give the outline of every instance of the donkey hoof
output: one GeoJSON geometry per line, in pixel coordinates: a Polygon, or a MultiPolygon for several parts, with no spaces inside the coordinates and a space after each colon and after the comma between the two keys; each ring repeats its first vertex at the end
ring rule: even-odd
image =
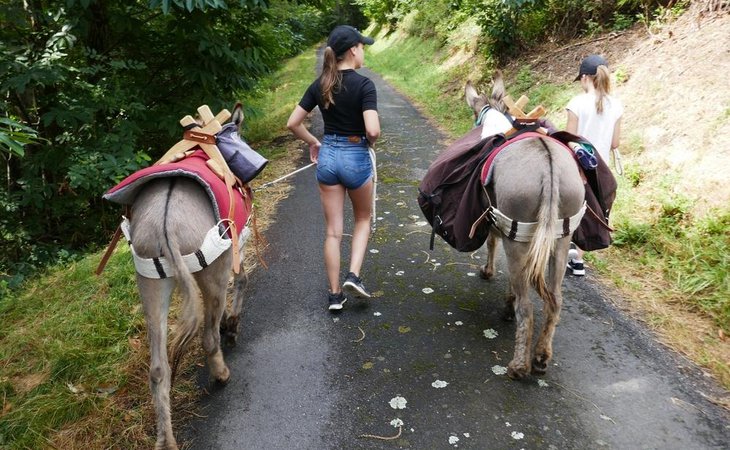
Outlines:
{"type": "Polygon", "coordinates": [[[505,321],[509,322],[513,322],[515,319],[515,313],[514,308],[510,307],[506,307],[503,312],[502,315],[502,319],[505,321]]]}
{"type": "Polygon", "coordinates": [[[494,275],[493,271],[491,271],[487,270],[486,266],[481,266],[479,272],[481,278],[485,280],[490,280],[494,275]]]}
{"type": "Polygon", "coordinates": [[[507,375],[514,380],[521,380],[528,376],[529,372],[529,368],[522,366],[515,367],[511,363],[508,367],[507,375]]]}
{"type": "Polygon", "coordinates": [[[237,334],[233,333],[227,333],[221,335],[223,345],[230,348],[235,347],[237,343],[237,334]]]}
{"type": "Polygon", "coordinates": [[[231,347],[236,347],[239,323],[239,317],[235,316],[230,316],[221,321],[220,326],[220,334],[224,345],[231,347]]]}
{"type": "Polygon", "coordinates": [[[216,382],[222,385],[226,385],[230,380],[230,371],[226,366],[223,371],[219,374],[215,376],[215,378],[216,382]]]}
{"type": "Polygon", "coordinates": [[[178,450],[178,447],[174,438],[170,439],[166,439],[156,441],[155,450],[178,450]]]}
{"type": "Polygon", "coordinates": [[[534,358],[532,364],[532,373],[536,375],[543,375],[546,373],[547,367],[547,361],[545,360],[539,360],[538,358],[534,358]]]}

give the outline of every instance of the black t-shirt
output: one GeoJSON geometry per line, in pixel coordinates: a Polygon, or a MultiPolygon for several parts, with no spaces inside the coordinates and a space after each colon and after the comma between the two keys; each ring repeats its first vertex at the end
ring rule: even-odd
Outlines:
{"type": "Polygon", "coordinates": [[[377,95],[375,85],[371,80],[352,69],[342,71],[342,81],[339,89],[333,92],[334,103],[325,109],[320,87],[320,79],[315,80],[306,91],[299,104],[306,112],[311,112],[315,106],[319,106],[324,122],[324,134],[353,135],[366,135],[363,112],[367,110],[377,110],[377,95]]]}

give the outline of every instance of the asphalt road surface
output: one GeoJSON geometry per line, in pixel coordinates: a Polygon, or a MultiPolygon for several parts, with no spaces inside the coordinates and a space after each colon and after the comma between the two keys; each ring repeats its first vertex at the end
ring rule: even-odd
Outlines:
{"type": "MultiPolygon", "coordinates": [[[[432,160],[445,145],[445,139],[416,109],[375,73],[362,69],[377,85],[383,134],[377,148],[379,172],[377,222],[362,273],[366,287],[376,294],[371,300],[349,299],[340,315],[327,312],[327,286],[322,257],[323,221],[314,173],[311,169],[292,177],[292,194],[280,204],[275,224],[266,232],[270,247],[264,256],[270,268],[257,270],[251,277],[238,346],[225,352],[233,376],[226,387],[207,390],[201,418],[178,430],[180,442],[193,449],[650,449],[701,449],[730,448],[730,415],[706,399],[725,394],[700,369],[656,342],[644,327],[618,311],[600,288],[590,269],[583,279],[565,275],[563,311],[554,342],[554,357],[545,376],[512,382],[502,371],[512,357],[515,324],[501,320],[507,279],[500,253],[497,279],[486,283],[476,275],[484,253],[460,254],[438,239],[434,251],[428,252],[429,231],[417,205],[417,185],[432,160]]],[[[343,239],[343,272],[349,259],[349,235],[343,239]]],[[[541,305],[535,295],[536,329],[540,324],[541,305]]],[[[314,120],[314,133],[321,135],[321,121],[314,120]]],[[[309,162],[303,153],[300,165],[309,162]]],[[[351,233],[351,221],[344,232],[351,233]]]]}

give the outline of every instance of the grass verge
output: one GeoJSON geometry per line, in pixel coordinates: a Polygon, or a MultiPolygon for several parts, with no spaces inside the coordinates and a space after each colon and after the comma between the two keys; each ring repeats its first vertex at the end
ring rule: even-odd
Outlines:
{"type": "MultiPolygon", "coordinates": [[[[67,449],[145,449],[154,447],[155,420],[148,385],[147,368],[149,358],[144,320],[136,288],[134,269],[128,247],[121,243],[102,274],[99,278],[94,273],[102,253],[95,253],[69,265],[50,268],[17,291],[0,289],[0,449],[62,448],[67,449]]],[[[313,77],[314,50],[301,57],[287,61],[282,69],[261,84],[258,90],[244,99],[247,114],[245,138],[272,162],[252,184],[253,188],[291,171],[299,154],[285,126],[287,117],[313,77]]],[[[196,362],[202,361],[199,351],[195,350],[186,356],[171,395],[174,427],[194,414],[200,391],[195,384],[196,362]]],[[[259,230],[264,232],[279,200],[286,198],[288,186],[281,184],[257,193],[255,199],[259,230]]],[[[259,261],[251,245],[247,249],[247,270],[252,270],[259,261]]],[[[177,305],[175,300],[171,314],[171,329],[174,325],[177,305]]]]}
{"type": "MultiPolygon", "coordinates": [[[[671,180],[646,180],[640,168],[632,166],[630,158],[625,158],[626,175],[619,178],[619,192],[612,216],[615,245],[605,251],[587,253],[588,264],[610,282],[623,300],[620,305],[652,328],[663,342],[709,370],[726,389],[730,389],[730,346],[726,337],[730,332],[730,235],[730,210],[713,210],[701,218],[692,215],[689,201],[672,194],[671,180]]],[[[367,64],[414,101],[426,116],[454,139],[470,129],[473,119],[463,99],[463,87],[467,79],[485,82],[492,70],[476,55],[457,65],[448,62],[458,50],[439,47],[431,42],[393,32],[381,31],[366,57],[367,64]]],[[[525,65],[512,63],[513,73],[505,72],[505,84],[513,99],[526,94],[530,99],[530,106],[541,104],[547,109],[547,117],[560,129],[565,125],[564,107],[579,88],[575,84],[551,82],[525,65]]],[[[623,124],[625,136],[636,136],[641,124],[623,124]]]]}

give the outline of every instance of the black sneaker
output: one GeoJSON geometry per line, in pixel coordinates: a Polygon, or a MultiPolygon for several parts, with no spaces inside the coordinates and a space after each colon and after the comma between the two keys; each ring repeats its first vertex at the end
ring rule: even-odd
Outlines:
{"type": "Polygon", "coordinates": [[[344,292],[340,292],[336,294],[330,293],[328,294],[329,308],[327,308],[331,311],[337,311],[342,310],[344,304],[347,300],[343,293],[344,292]]]}
{"type": "Polygon", "coordinates": [[[571,258],[568,262],[567,266],[571,271],[574,276],[584,276],[586,272],[585,269],[584,264],[582,260],[576,260],[571,258]]]}
{"type": "Polygon", "coordinates": [[[347,294],[362,298],[370,298],[371,294],[367,292],[362,282],[361,278],[357,277],[353,272],[349,272],[344,281],[342,288],[347,294]]]}

